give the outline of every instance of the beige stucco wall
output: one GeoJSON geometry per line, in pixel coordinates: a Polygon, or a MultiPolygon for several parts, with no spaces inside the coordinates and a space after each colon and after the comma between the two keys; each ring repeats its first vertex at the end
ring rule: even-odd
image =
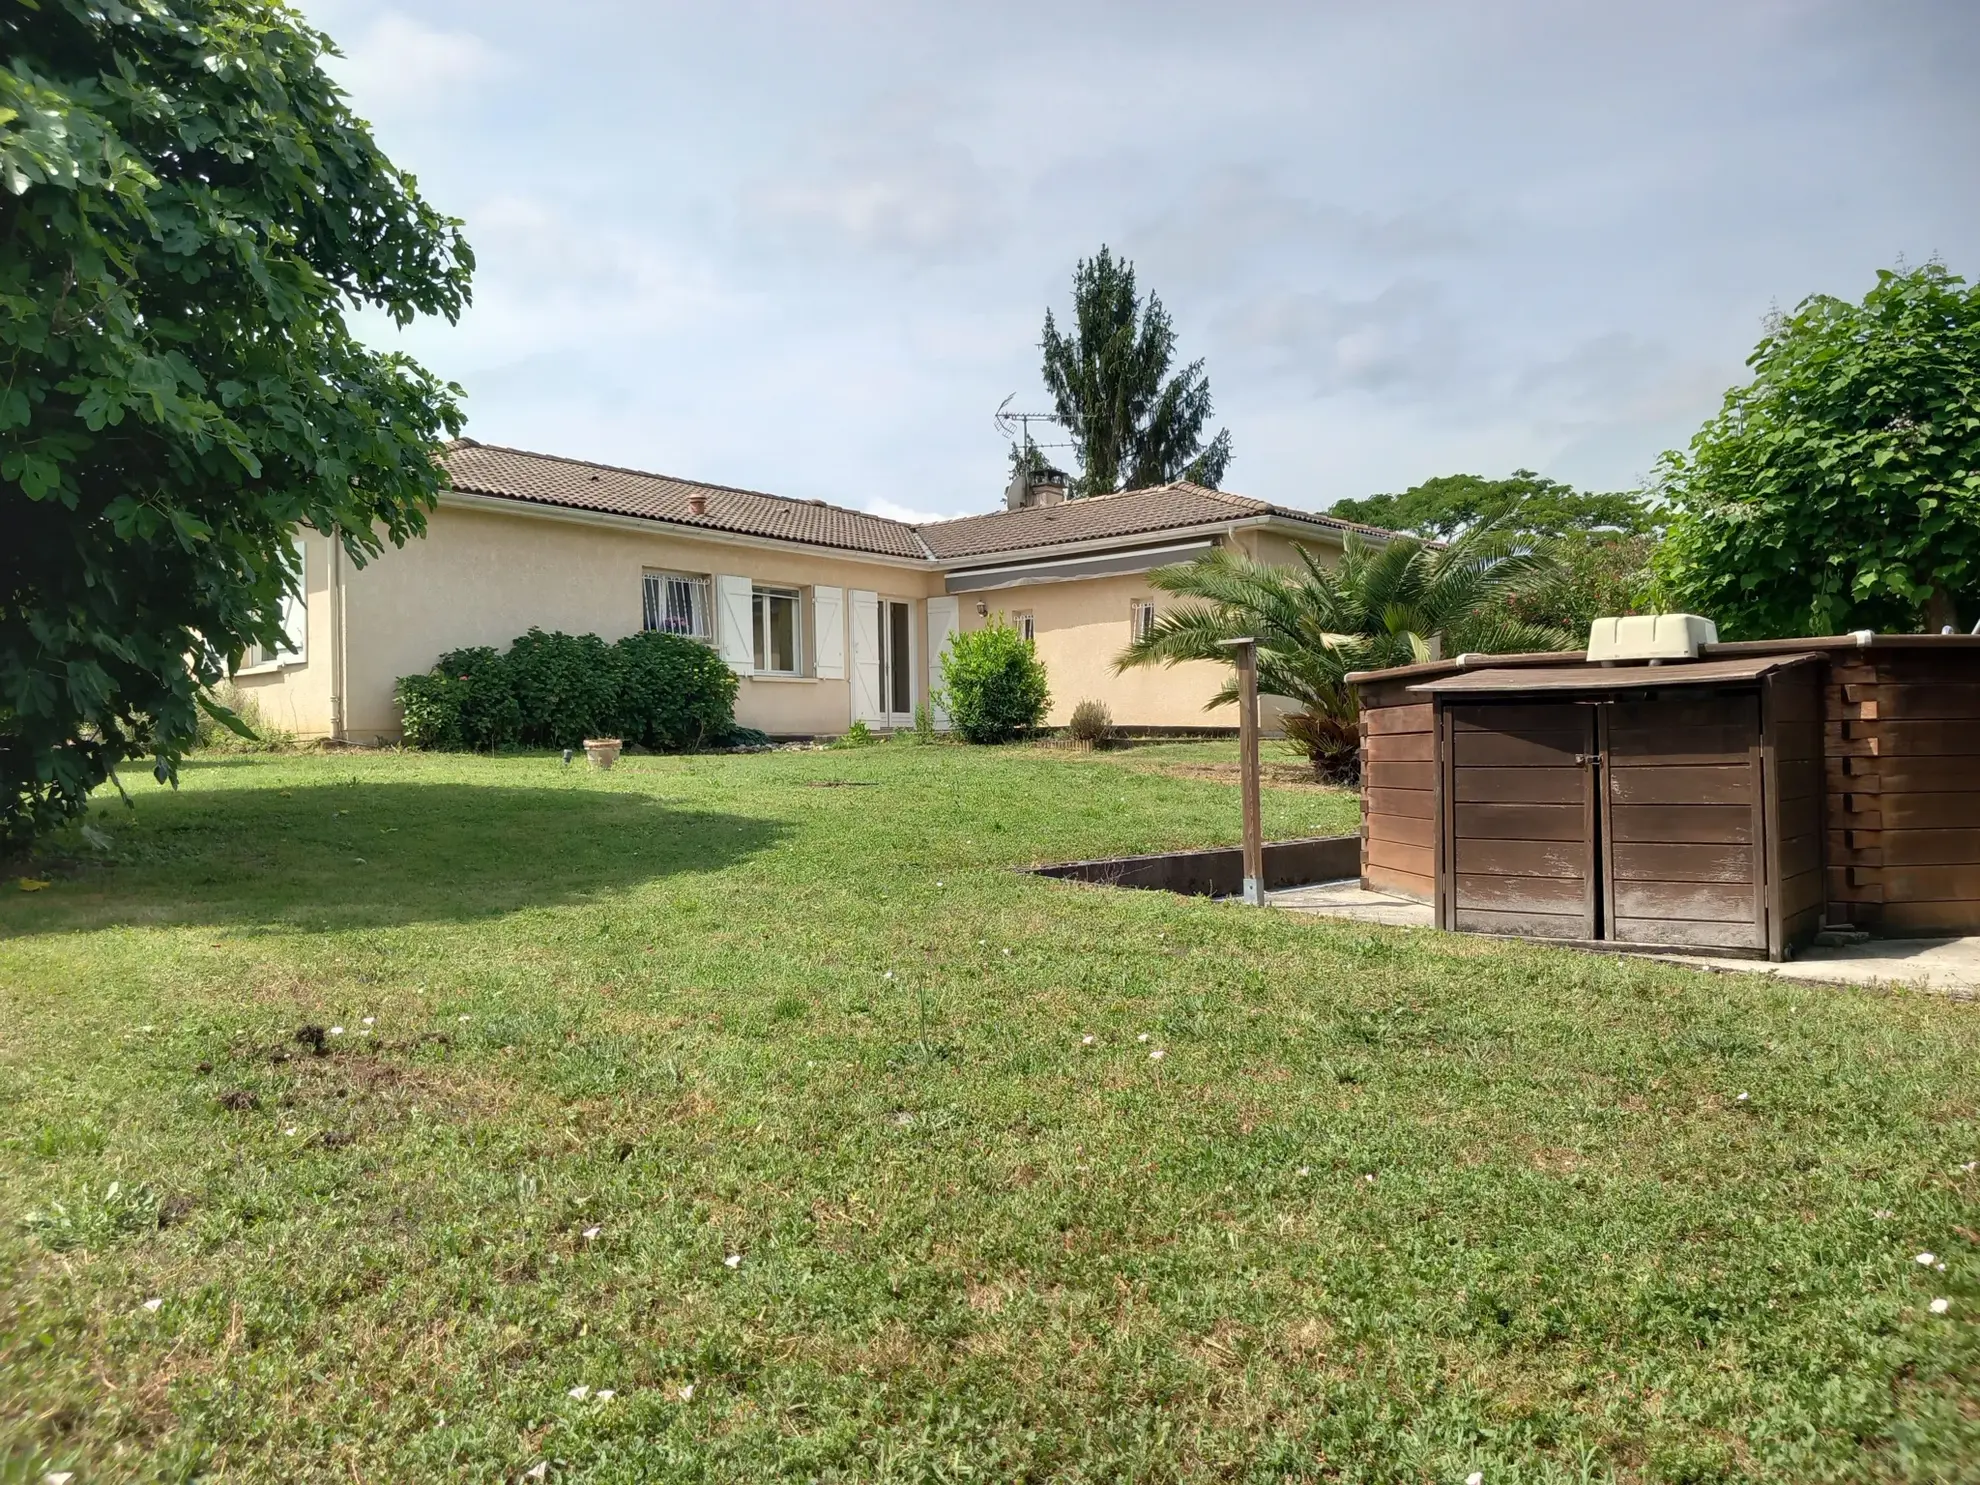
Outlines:
{"type": "Polygon", "coordinates": [[[278,665],[259,667],[236,676],[237,687],[252,697],[270,727],[308,739],[330,734],[332,711],[332,668],[329,662],[331,641],[330,600],[333,556],[331,540],[307,529],[297,537],[303,560],[303,591],[305,599],[306,646],[301,661],[286,659],[278,665]]]}
{"type": "MultiPolygon", "coordinates": [[[[430,519],[427,538],[386,552],[359,570],[344,562],[342,670],[346,739],[359,743],[396,739],[400,724],[392,693],[398,677],[426,670],[446,650],[475,645],[505,646],[533,626],[616,639],[640,629],[643,575],[648,570],[747,577],[755,582],[809,590],[814,584],[864,590],[913,603],[917,645],[925,634],[925,597],[941,590],[939,573],[773,547],[716,542],[537,515],[443,505],[430,519]]],[[[271,719],[307,738],[332,734],[332,637],[328,542],[309,535],[324,559],[310,567],[308,664],[241,678],[271,719]]],[[[838,734],[852,718],[850,681],[806,677],[742,678],[736,707],[738,722],[775,734],[838,734]]],[[[808,590],[805,609],[807,671],[815,639],[808,590]]],[[[926,674],[915,675],[915,701],[926,699],[926,674]]]]}
{"type": "MultiPolygon", "coordinates": [[[[941,572],[813,552],[683,537],[667,530],[596,523],[525,508],[512,512],[449,502],[431,516],[427,537],[356,568],[319,534],[303,533],[308,643],[306,661],[240,676],[272,724],[306,738],[332,736],[341,682],[345,738],[358,744],[397,738],[400,723],[392,692],[398,677],[427,670],[444,651],[474,645],[504,647],[532,626],[615,639],[638,630],[642,621],[642,577],[648,569],[738,577],[806,590],[807,671],[816,643],[808,589],[823,584],[913,603],[914,700],[928,696],[926,599],[945,591],[941,572]],[[332,609],[342,596],[341,647],[332,609]]],[[[1144,599],[1163,609],[1176,602],[1139,574],[1031,584],[955,596],[963,629],[980,628],[979,601],[993,614],[1032,612],[1038,651],[1051,679],[1050,724],[1063,726],[1081,699],[1104,700],[1119,726],[1168,728],[1235,727],[1235,708],[1205,709],[1226,671],[1208,662],[1113,673],[1112,660],[1129,641],[1132,603],[1144,599]]],[[[775,735],[837,735],[852,717],[851,681],[806,677],[743,677],[738,695],[737,720],[775,735]]],[[[1261,560],[1290,565],[1296,560],[1290,538],[1256,529],[1232,532],[1231,540],[1261,560]]]]}
{"type": "MultiPolygon", "coordinates": [[[[1047,723],[1064,726],[1080,701],[1091,698],[1105,702],[1117,726],[1161,728],[1236,727],[1236,707],[1206,708],[1228,673],[1228,668],[1205,662],[1113,672],[1113,659],[1130,641],[1133,603],[1151,601],[1159,612],[1184,601],[1155,589],[1144,574],[1029,584],[962,595],[962,627],[974,630],[999,613],[1009,619],[1028,610],[1033,616],[1036,648],[1047,669],[1053,695],[1047,723]],[[989,609],[989,616],[976,613],[979,601],[989,609]]],[[[1230,536],[1233,544],[1259,560],[1286,566],[1298,564],[1293,540],[1273,532],[1243,528],[1230,536]]],[[[1266,697],[1260,711],[1269,732],[1282,708],[1266,697]]],[[[1337,560],[1339,548],[1318,541],[1306,543],[1326,560],[1337,560]]]]}

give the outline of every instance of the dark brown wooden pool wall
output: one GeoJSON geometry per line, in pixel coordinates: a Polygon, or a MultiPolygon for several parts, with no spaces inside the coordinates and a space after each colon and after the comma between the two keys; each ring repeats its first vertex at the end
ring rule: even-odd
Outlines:
{"type": "Polygon", "coordinates": [[[1825,782],[1828,801],[1828,920],[1894,936],[1980,932],[1980,651],[1966,646],[1885,648],[1874,646],[1832,654],[1825,689],[1825,782]]]}
{"type": "MultiPolygon", "coordinates": [[[[1815,924],[1850,924],[1889,936],[1980,933],[1980,637],[1880,635],[1863,645],[1853,635],[1703,646],[1700,660],[1817,651],[1822,663],[1780,673],[1766,705],[1772,764],[1761,773],[1783,824],[1772,869],[1781,885],[1780,914],[1768,928],[1790,944],[1815,924]],[[1803,802],[1812,788],[1821,798],[1812,841],[1803,802]]],[[[1434,901],[1437,828],[1433,712],[1409,686],[1463,668],[1446,660],[1361,676],[1363,763],[1362,881],[1371,888],[1434,901]]],[[[1584,657],[1572,655],[1472,658],[1471,668],[1570,664],[1584,657]]],[[[1608,862],[1612,884],[1634,869],[1664,870],[1670,862],[1608,862]]],[[[1730,873],[1738,868],[1728,860],[1680,867],[1730,873]]]]}
{"type": "Polygon", "coordinates": [[[1362,837],[1361,878],[1363,888],[1394,893],[1426,902],[1434,897],[1435,803],[1436,746],[1430,702],[1407,694],[1408,676],[1363,687],[1360,712],[1362,837]]]}

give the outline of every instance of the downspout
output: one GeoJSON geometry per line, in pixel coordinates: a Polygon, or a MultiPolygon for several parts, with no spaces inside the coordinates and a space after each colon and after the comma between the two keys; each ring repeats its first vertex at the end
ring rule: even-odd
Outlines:
{"type": "Polygon", "coordinates": [[[331,721],[331,740],[339,744],[347,741],[344,708],[345,642],[345,618],[342,543],[334,534],[331,539],[330,609],[331,627],[330,643],[331,679],[330,703],[331,721]]]}

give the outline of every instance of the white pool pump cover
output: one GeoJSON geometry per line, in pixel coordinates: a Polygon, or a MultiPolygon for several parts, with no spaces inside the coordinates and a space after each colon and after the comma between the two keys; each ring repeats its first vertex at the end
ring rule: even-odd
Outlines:
{"type": "Polygon", "coordinates": [[[1700,645],[1717,643],[1717,628],[1712,620],[1692,614],[1660,614],[1636,616],[1596,618],[1591,627],[1587,649],[1588,661],[1696,659],[1700,645]]]}

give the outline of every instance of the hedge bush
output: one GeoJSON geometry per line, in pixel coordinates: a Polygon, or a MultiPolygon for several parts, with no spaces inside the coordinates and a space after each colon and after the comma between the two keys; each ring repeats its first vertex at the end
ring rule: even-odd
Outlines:
{"type": "Polygon", "coordinates": [[[513,642],[506,659],[510,683],[522,716],[520,740],[525,747],[577,747],[587,738],[623,737],[619,707],[619,669],[612,647],[595,634],[573,635],[534,628],[513,642]]]}
{"type": "Polygon", "coordinates": [[[619,733],[626,741],[657,750],[679,751],[716,743],[756,745],[768,740],[759,731],[736,728],[733,711],[738,682],[735,674],[708,645],[682,636],[654,631],[631,635],[617,643],[619,733]]]}
{"type": "Polygon", "coordinates": [[[613,737],[662,751],[759,741],[762,734],[735,726],[733,708],[739,682],[708,646],[683,636],[644,631],[609,645],[596,635],[576,636],[532,628],[504,654],[483,646],[446,653],[427,674],[400,678],[396,694],[404,714],[403,735],[409,745],[423,749],[489,751],[511,746],[576,747],[586,738],[613,737]]]}
{"type": "Polygon", "coordinates": [[[1050,701],[1047,676],[1032,644],[999,616],[982,629],[955,634],[941,660],[945,706],[955,730],[971,743],[1001,743],[1039,728],[1050,701]]]}

